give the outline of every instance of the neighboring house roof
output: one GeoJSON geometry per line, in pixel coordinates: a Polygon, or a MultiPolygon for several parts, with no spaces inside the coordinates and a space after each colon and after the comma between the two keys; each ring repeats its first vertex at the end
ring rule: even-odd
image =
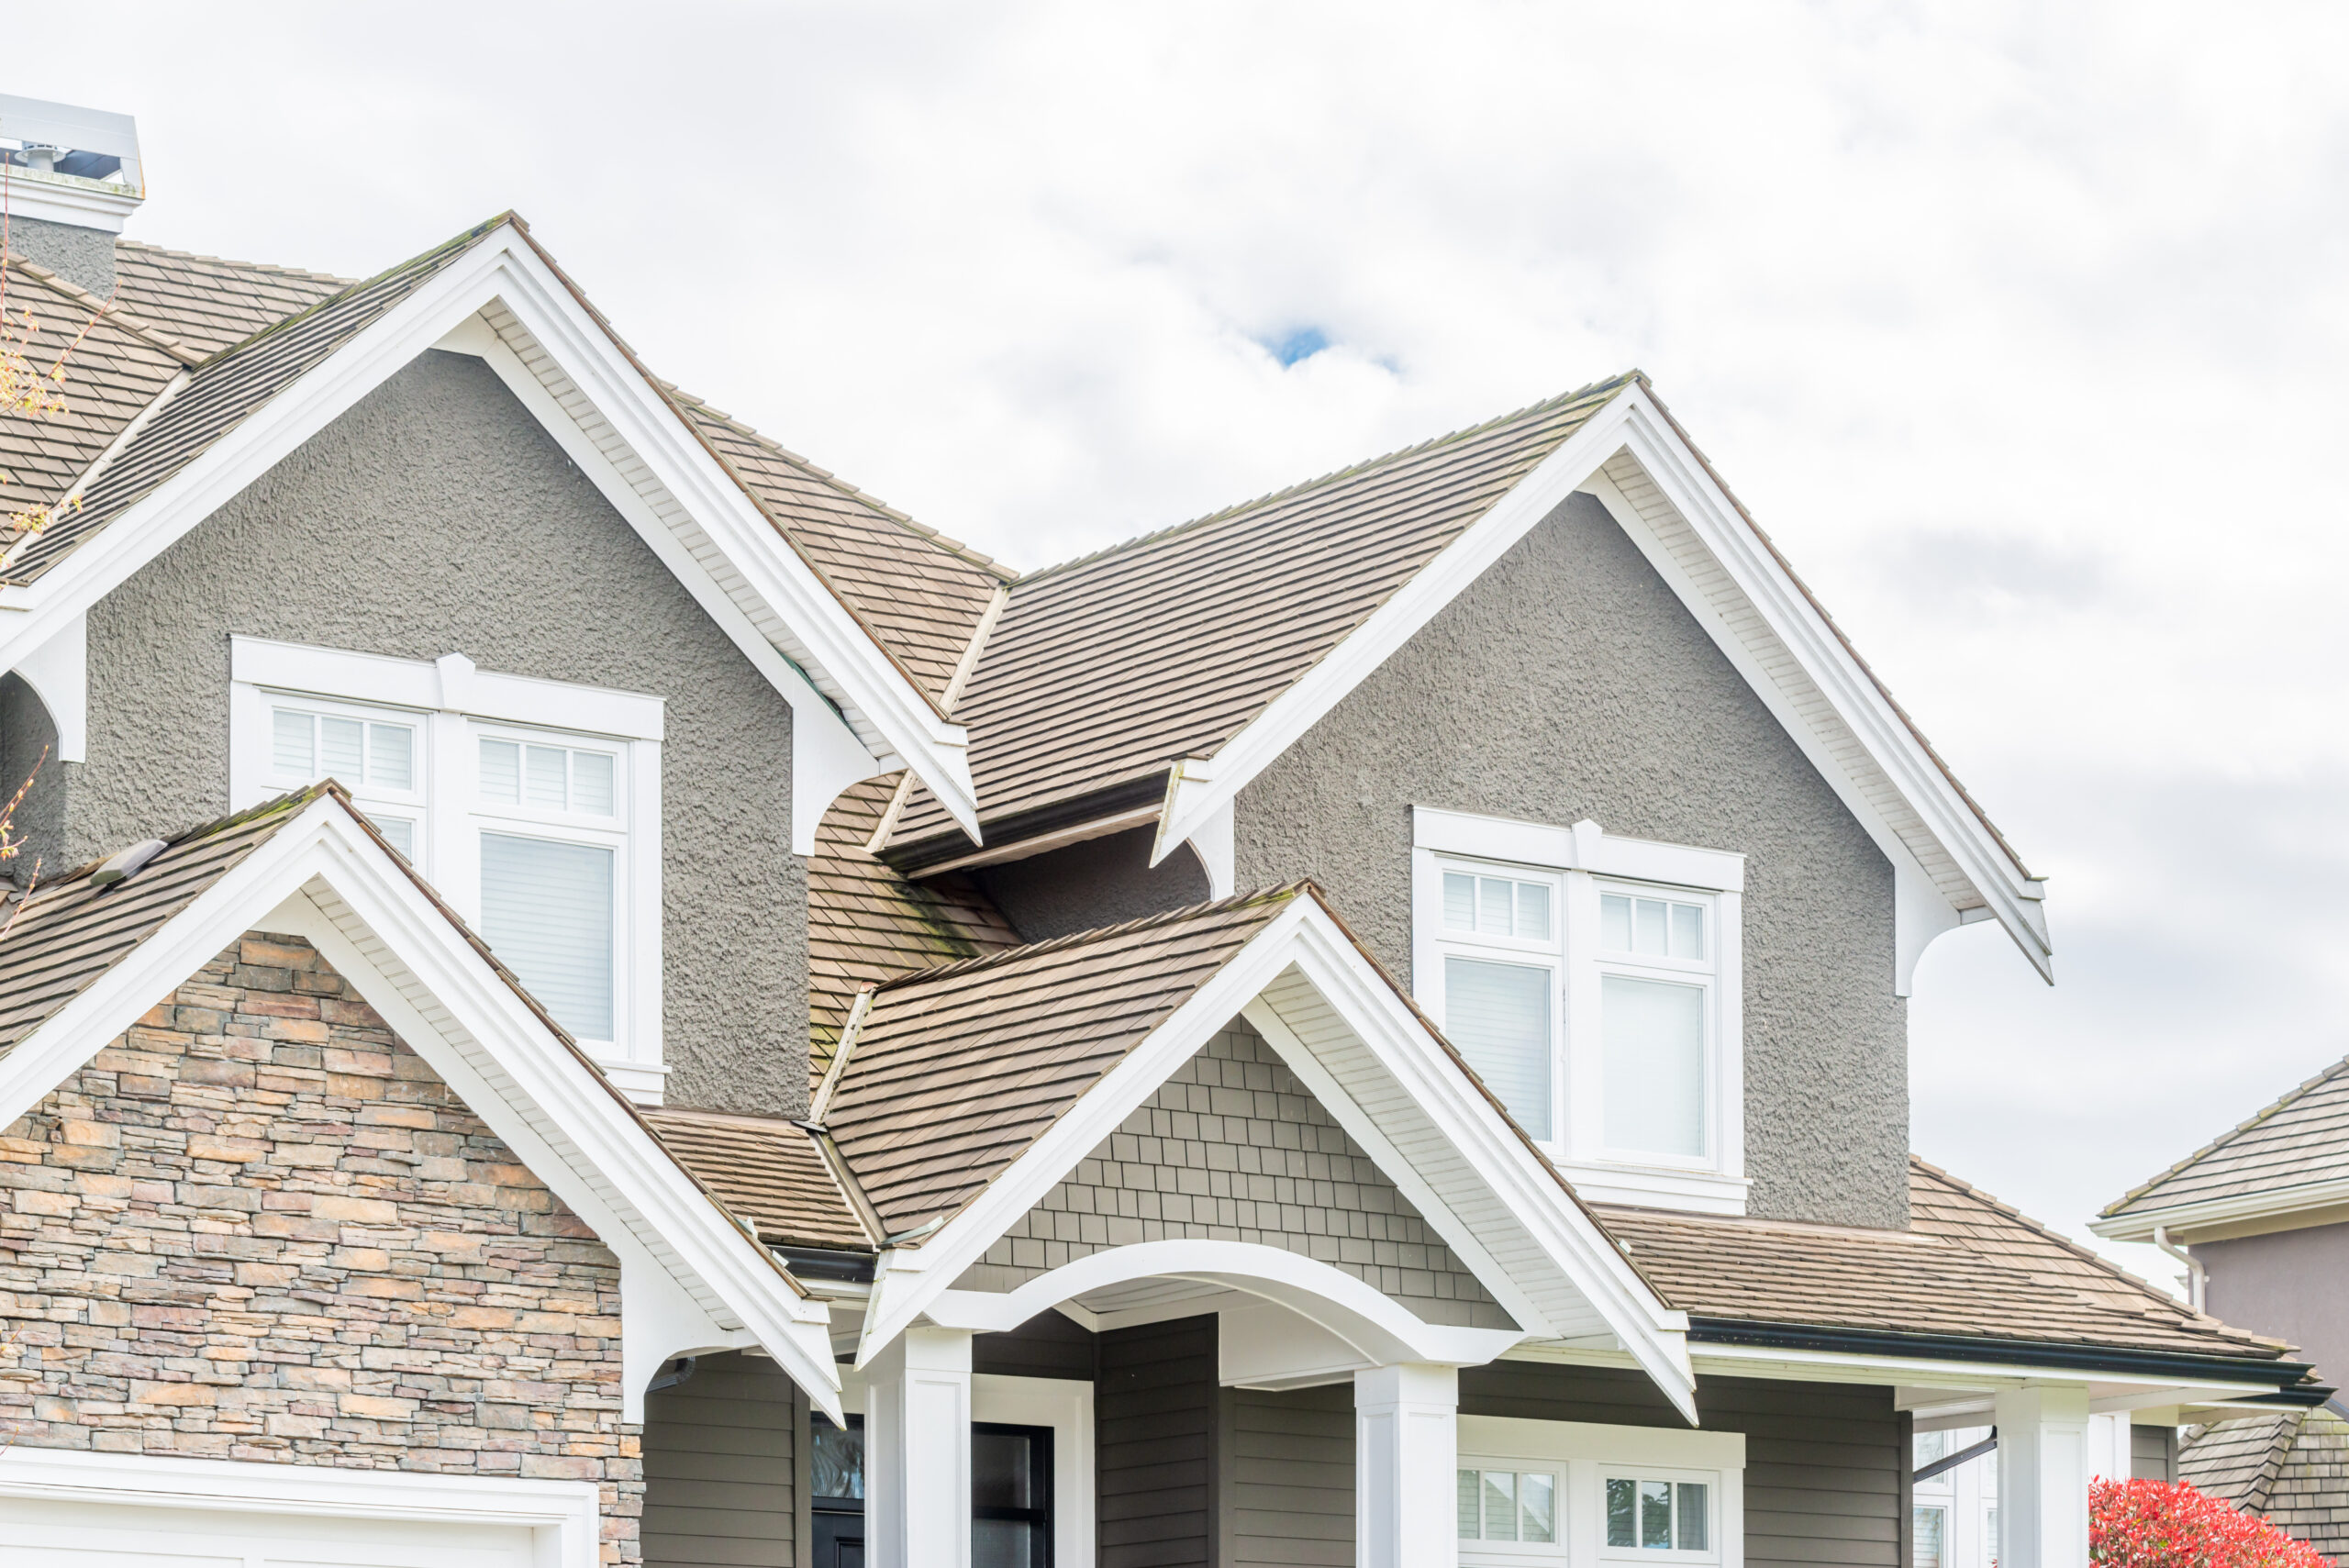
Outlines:
{"type": "Polygon", "coordinates": [[[645,1118],[673,1153],[766,1242],[773,1245],[871,1251],[876,1240],[866,1233],[806,1129],[791,1120],[666,1107],[645,1111],[645,1118]]]}
{"type": "Polygon", "coordinates": [[[878,987],[853,1044],[852,1062],[824,1120],[857,1181],[891,1234],[961,1210],[1302,892],[1292,886],[1038,943],[885,982],[878,987]]]}
{"type": "Polygon", "coordinates": [[[2230,1420],[2188,1429],[2178,1453],[2178,1478],[2239,1508],[2259,1516],[2336,1561],[2349,1561],[2349,1421],[2334,1407],[2322,1407],[2230,1420]]]}
{"type": "Polygon", "coordinates": [[[2147,1240],[2157,1224],[2185,1228],[2349,1204],[2349,1059],[2312,1077],[2244,1121],[2105,1207],[2094,1228],[2099,1234],[2123,1240],[2147,1240]]]}
{"type": "Polygon", "coordinates": [[[1928,1336],[2276,1362],[2286,1351],[2281,1343],[2227,1328],[1927,1162],[1911,1158],[1909,1229],[1869,1229],[1603,1207],[1597,1212],[1665,1298],[1691,1315],[1691,1340],[1734,1339],[1736,1329],[1769,1325],[1891,1336],[1928,1336]]]}
{"type": "Polygon", "coordinates": [[[834,802],[818,830],[815,851],[807,861],[811,1081],[823,1075],[858,990],[891,978],[1016,947],[1019,939],[995,906],[967,878],[952,873],[915,883],[874,856],[867,847],[903,774],[891,774],[852,786],[834,802]]]}
{"type": "MultiPolygon", "coordinates": [[[[1625,375],[1023,578],[986,641],[956,715],[972,728],[972,768],[986,824],[1008,826],[1124,785],[1144,805],[1159,803],[1169,770],[1185,758],[1208,758],[1357,628],[1631,380],[1625,375]]],[[[918,789],[901,815],[893,847],[958,833],[936,803],[918,789]]]]}

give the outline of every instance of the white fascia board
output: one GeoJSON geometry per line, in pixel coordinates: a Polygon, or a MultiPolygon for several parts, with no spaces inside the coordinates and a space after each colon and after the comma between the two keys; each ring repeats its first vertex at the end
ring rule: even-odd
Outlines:
{"type": "Polygon", "coordinates": [[[775,1259],[691,1179],[589,1062],[554,1033],[340,803],[329,796],[314,802],[0,1061],[0,1126],[19,1118],[245,930],[274,927],[307,938],[549,1186],[581,1214],[623,1261],[624,1340],[640,1302],[650,1304],[652,1324],[683,1322],[674,1308],[678,1294],[696,1301],[710,1325],[692,1344],[654,1347],[640,1332],[625,1356],[632,1408],[662,1354],[723,1344],[755,1340],[829,1412],[839,1391],[823,1305],[803,1297],[775,1259]],[[629,1289],[650,1264],[669,1276],[674,1291],[629,1289]]]}
{"type": "MultiPolygon", "coordinates": [[[[521,236],[508,225],[460,256],[30,584],[0,588],[0,608],[27,611],[0,624],[0,670],[9,669],[72,617],[78,616],[404,366],[495,301],[540,343],[660,483],[708,534],[727,562],[850,697],[856,708],[975,838],[977,817],[964,729],[943,717],[770,522],[521,236]]],[[[646,536],[674,569],[679,550],[666,528],[656,528],[672,548],[646,536]]],[[[547,426],[559,439],[576,424],[566,417],[547,426]]],[[[627,514],[641,534],[646,510],[640,506],[627,514]]]]}
{"type": "Polygon", "coordinates": [[[2207,1199],[2201,1201],[2093,1219],[2088,1228],[2099,1237],[2119,1241],[2151,1242],[2157,1227],[2176,1232],[2221,1226],[2349,1205],[2349,1178],[2207,1199]]]}
{"type": "MultiPolygon", "coordinates": [[[[1687,519],[1697,537],[1859,741],[1869,761],[1909,806],[2044,978],[2053,976],[2040,880],[2025,877],[1857,661],[1642,387],[1628,385],[1326,657],[1208,759],[1185,759],[1174,766],[1151,863],[1201,830],[1209,818],[1511,547],[1578,489],[1598,495],[1653,562],[1660,554],[1652,535],[1600,470],[1626,450],[1687,519]]],[[[1928,880],[1921,895],[1913,883],[1926,874],[1789,702],[1676,567],[1664,578],[1886,851],[1903,878],[1904,935],[1897,981],[1902,995],[1926,941],[1965,918],[1928,880]],[[1945,909],[1910,909],[1927,897],[1945,909]]]]}
{"type": "Polygon", "coordinates": [[[1687,1362],[1685,1316],[1662,1302],[1314,898],[1301,895],[1292,903],[924,1247],[885,1253],[858,1352],[861,1366],[940,1299],[958,1276],[1235,1015],[1244,1015],[1529,1333],[1551,1331],[1540,1297],[1553,1283],[1536,1287],[1512,1274],[1440,1186],[1421,1172],[1290,1026],[1297,1002],[1282,1007],[1270,995],[1291,971],[1377,1060],[1397,1092],[1431,1120],[1468,1180],[1498,1200],[1497,1208],[1523,1229],[1522,1244],[1546,1259],[1549,1272],[1604,1322],[1692,1422],[1694,1378],[1687,1362]]]}

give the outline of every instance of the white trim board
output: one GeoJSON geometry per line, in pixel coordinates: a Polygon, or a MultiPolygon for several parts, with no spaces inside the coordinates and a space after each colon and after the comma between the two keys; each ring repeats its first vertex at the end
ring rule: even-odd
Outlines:
{"type": "Polygon", "coordinates": [[[1693,1422],[1693,1375],[1687,1367],[1686,1317],[1660,1300],[1473,1080],[1315,898],[1304,894],[1282,911],[970,1203],[925,1243],[882,1253],[856,1361],[863,1366],[942,1297],[957,1277],[1234,1016],[1242,1014],[1527,1333],[1555,1338],[1601,1337],[1622,1346],[1693,1422]]]}
{"type": "Polygon", "coordinates": [[[837,1410],[837,1385],[824,1305],[804,1296],[775,1261],[668,1153],[605,1077],[550,1028],[336,797],[315,800],[0,1060],[0,1126],[21,1116],[245,930],[269,929],[306,937],[542,1181],[584,1218],[622,1262],[625,1418],[640,1421],[643,1387],[666,1358],[759,1344],[828,1412],[837,1410]]]}
{"type": "Polygon", "coordinates": [[[510,220],[472,246],[30,584],[1,588],[0,670],[9,669],[421,352],[447,340],[458,351],[484,351],[468,324],[488,310],[501,323],[495,336],[527,365],[542,395],[525,401],[575,459],[583,442],[605,460],[590,471],[628,519],[674,572],[689,558],[701,571],[679,577],[707,607],[728,598],[739,614],[719,620],[741,645],[744,621],[778,659],[753,659],[805,722],[820,729],[826,705],[853,730],[875,773],[908,765],[974,838],[978,833],[964,728],[949,721],[799,555],[510,220]]]}
{"type": "Polygon", "coordinates": [[[599,1559],[601,1505],[596,1483],[362,1470],[315,1464],[260,1462],[17,1447],[0,1450],[0,1496],[33,1501],[92,1504],[124,1509],[149,1507],[290,1516],[515,1527],[530,1530],[543,1568],[595,1568],[599,1559]]]}
{"type": "Polygon", "coordinates": [[[1152,852],[1152,864],[1205,828],[1209,819],[1497,559],[1577,490],[1595,495],[1657,569],[1896,865],[1896,992],[1908,995],[1917,961],[1932,939],[1970,918],[1997,917],[2044,978],[2052,974],[2042,882],[2025,874],[1642,385],[1629,384],[1315,666],[1226,742],[1213,757],[1177,761],[1152,852]],[[1635,506],[1621,485],[1636,483],[1647,506],[1635,506]],[[1658,528],[1671,528],[1681,551],[1669,548],[1658,528]]]}

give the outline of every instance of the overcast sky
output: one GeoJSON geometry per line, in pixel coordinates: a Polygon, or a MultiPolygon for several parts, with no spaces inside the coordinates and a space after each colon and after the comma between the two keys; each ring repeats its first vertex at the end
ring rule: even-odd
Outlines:
{"type": "Polygon", "coordinates": [[[197,251],[366,274],[512,206],[661,372],[924,521],[1019,567],[1038,566],[1639,365],[2050,887],[2059,984],[2045,989],[1995,927],[1947,936],[1926,958],[1910,1013],[1917,1150],[2075,1235],[2096,1207],[2346,1052],[2342,572],[2349,563],[2336,480],[2348,421],[2349,26],[2340,6],[2122,4],[1787,5],[890,6],[142,6],[12,31],[0,89],[136,114],[154,193],[130,233],[197,251]]]}

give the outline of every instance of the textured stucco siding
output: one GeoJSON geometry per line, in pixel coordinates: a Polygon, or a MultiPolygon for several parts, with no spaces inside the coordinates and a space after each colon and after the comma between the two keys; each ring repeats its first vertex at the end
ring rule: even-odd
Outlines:
{"type": "Polygon", "coordinates": [[[2189,1251],[2208,1268],[2206,1306],[2210,1314],[2235,1327],[2284,1340],[2299,1347],[2299,1358],[2314,1364],[2322,1382],[2336,1383],[2349,1375],[2349,1224],[2335,1224],[2243,1238],[2195,1243],[2189,1251]]]}
{"type": "Polygon", "coordinates": [[[115,235],[103,229],[16,216],[9,225],[9,250],[105,300],[116,290],[115,235]]]}
{"type": "Polygon", "coordinates": [[[1210,895],[1205,873],[1193,851],[1181,847],[1154,868],[1147,863],[1155,828],[1142,828],[1080,842],[1030,858],[976,870],[971,875],[1025,941],[1040,941],[1206,902],[1210,895]]]}
{"type": "Polygon", "coordinates": [[[100,602],[89,616],[90,759],[71,782],[67,854],[84,859],[227,810],[230,633],[417,660],[462,651],[484,670],[656,695],[667,700],[662,763],[664,1044],[671,1103],[787,1115],[804,1109],[807,1089],[805,864],[789,852],[792,714],[786,706],[481,360],[428,350],[100,602]]]}
{"type": "Polygon", "coordinates": [[[1563,825],[1591,817],[1611,833],[1745,853],[1743,975],[1746,1170],[1753,1215],[1892,1228],[1906,1225],[1908,1130],[1905,1006],[1893,993],[1893,873],[1888,862],[1727,660],[1595,498],[1577,495],[1554,511],[1241,792],[1236,816],[1236,882],[1243,889],[1311,876],[1376,955],[1400,977],[1410,976],[1410,807],[1420,805],[1563,825]]]}
{"type": "Polygon", "coordinates": [[[1048,1271],[1108,1248],[1159,1240],[1220,1240],[1272,1246],[1316,1259],[1355,1275],[1432,1324],[1510,1329],[1516,1325],[1397,1188],[1252,1029],[1236,1020],[1167,1080],[1159,1091],[957,1279],[957,1288],[1008,1292],[1048,1271]]]}

